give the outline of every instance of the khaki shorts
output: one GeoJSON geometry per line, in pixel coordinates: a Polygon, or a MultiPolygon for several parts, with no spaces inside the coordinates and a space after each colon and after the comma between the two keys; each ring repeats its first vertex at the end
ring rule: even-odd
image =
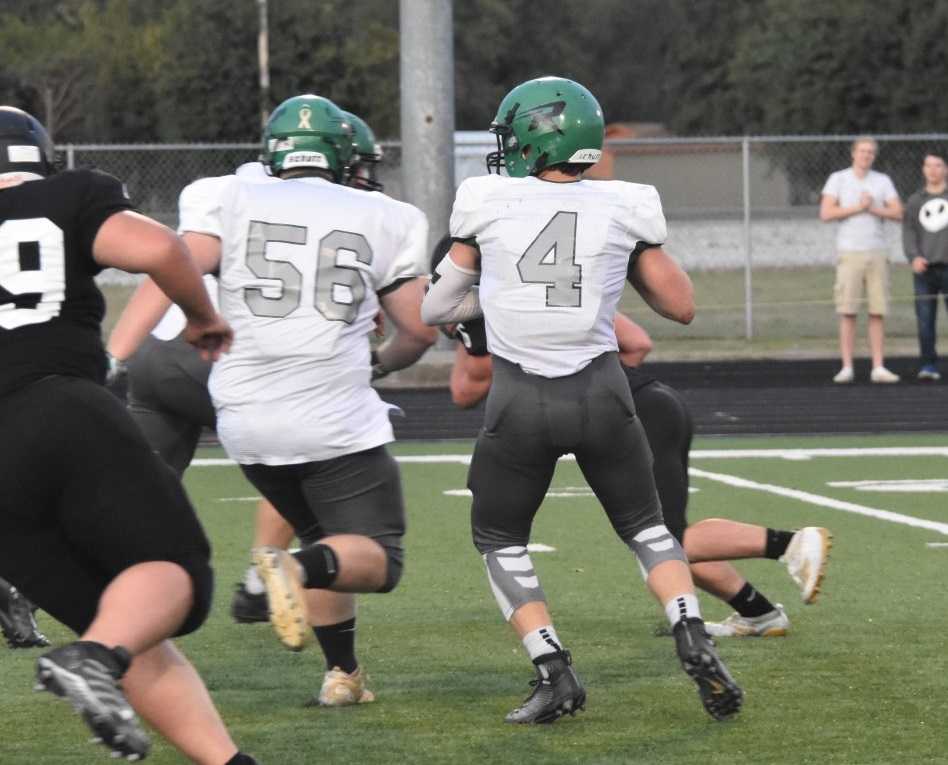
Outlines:
{"type": "Polygon", "coordinates": [[[839,251],[834,294],[837,315],[858,315],[861,306],[867,302],[869,315],[885,315],[888,309],[889,281],[888,256],[886,250],[869,250],[865,251],[839,251]],[[864,301],[863,297],[864,289],[868,298],[864,301]]]}

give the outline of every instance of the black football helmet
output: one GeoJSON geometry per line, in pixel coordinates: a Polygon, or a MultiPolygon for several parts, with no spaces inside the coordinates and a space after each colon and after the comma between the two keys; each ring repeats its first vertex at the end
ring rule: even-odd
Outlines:
{"type": "Polygon", "coordinates": [[[27,172],[47,176],[57,171],[57,161],[53,144],[47,132],[41,123],[25,111],[9,106],[0,106],[0,173],[27,172]]]}

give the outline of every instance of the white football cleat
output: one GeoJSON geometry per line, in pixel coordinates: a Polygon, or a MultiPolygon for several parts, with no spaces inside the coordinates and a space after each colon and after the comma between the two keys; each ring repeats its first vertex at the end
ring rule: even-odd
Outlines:
{"type": "Polygon", "coordinates": [[[707,632],[713,637],[778,637],[786,635],[790,625],[789,620],[781,604],[776,604],[774,610],[757,617],[745,617],[736,612],[720,623],[708,622],[705,625],[707,632]]]}
{"type": "Polygon", "coordinates": [[[351,674],[345,672],[338,667],[334,667],[325,673],[324,680],[317,699],[320,706],[346,706],[373,702],[375,697],[374,693],[366,688],[366,676],[360,666],[351,674]]]}
{"type": "Polygon", "coordinates": [[[795,532],[784,554],[779,560],[785,564],[790,575],[800,588],[802,601],[806,604],[814,603],[820,591],[820,585],[824,576],[830,548],[832,544],[832,536],[826,528],[818,527],[805,527],[795,532]]]}
{"type": "Polygon", "coordinates": [[[265,586],[269,606],[270,622],[282,644],[289,649],[296,651],[301,650],[311,637],[312,631],[309,626],[302,582],[301,565],[286,551],[277,547],[265,546],[252,549],[252,559],[265,586]]]}

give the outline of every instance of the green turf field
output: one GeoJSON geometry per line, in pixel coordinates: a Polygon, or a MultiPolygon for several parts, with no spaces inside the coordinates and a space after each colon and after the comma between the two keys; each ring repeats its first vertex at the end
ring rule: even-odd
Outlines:
{"type": "MultiPolygon", "coordinates": [[[[786,606],[793,626],[787,638],[721,640],[721,653],[748,694],[744,710],[733,723],[716,723],[704,713],[691,683],[677,666],[672,639],[652,634],[665,617],[646,593],[633,558],[613,534],[573,462],[560,463],[553,486],[568,497],[548,497],[535,525],[534,540],[557,549],[532,556],[550,600],[559,635],[568,644],[589,693],[587,711],[549,727],[515,728],[502,723],[503,715],[526,695],[532,668],[496,607],[469,538],[469,498],[444,493],[464,489],[466,466],[454,461],[403,461],[402,472],[410,518],[406,573],[396,593],[363,597],[359,620],[360,656],[379,699],[375,704],[337,711],[302,706],[319,684],[323,666],[313,645],[299,655],[282,650],[267,625],[236,626],[227,615],[231,591],[247,560],[254,492],[234,466],[192,466],[186,483],[213,540],[218,593],[212,616],[202,630],[180,642],[202,673],[237,740],[266,765],[309,763],[703,763],[948,763],[944,719],[948,690],[945,668],[945,570],[948,540],[948,436],[904,437],[704,439],[695,444],[691,518],[719,515],[776,527],[823,525],[834,531],[835,544],[823,593],[815,605],[804,607],[780,563],[754,560],[741,566],[758,588],[786,606]],[[899,448],[895,453],[831,456],[802,450],[841,448],[899,448]],[[902,453],[911,447],[941,448],[938,454],[902,453]],[[792,497],[778,493],[787,488],[805,492],[792,497]]],[[[30,691],[36,651],[0,651],[0,761],[3,765],[107,762],[107,751],[87,744],[87,730],[60,700],[30,691]]],[[[400,457],[469,454],[470,443],[452,442],[395,446],[400,457]]],[[[182,761],[167,745],[157,739],[149,761],[159,765],[182,761]]],[[[57,644],[67,640],[66,632],[40,613],[40,625],[57,644]]],[[[726,617],[726,605],[703,599],[705,616],[726,617]]]]}

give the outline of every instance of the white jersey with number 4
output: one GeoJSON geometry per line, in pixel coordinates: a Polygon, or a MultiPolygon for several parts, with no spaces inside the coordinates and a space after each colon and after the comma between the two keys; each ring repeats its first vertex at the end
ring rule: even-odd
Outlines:
{"type": "Polygon", "coordinates": [[[657,189],[652,186],[615,181],[548,182],[534,177],[518,178],[490,175],[466,179],[458,189],[449,227],[453,238],[476,240],[481,256],[480,294],[490,351],[520,366],[526,372],[552,378],[576,373],[604,352],[618,350],[612,321],[626,280],[630,254],[642,244],[660,246],[666,239],[666,225],[657,189]]]}
{"type": "Polygon", "coordinates": [[[329,459],[374,447],[394,440],[387,406],[370,385],[369,338],[379,306],[378,293],[426,273],[427,221],[419,209],[380,194],[364,192],[311,177],[262,183],[255,179],[228,176],[195,181],[181,193],[179,230],[213,235],[221,240],[222,254],[219,277],[220,310],[236,334],[232,349],[214,365],[209,384],[218,417],[218,434],[229,455],[240,463],[291,464],[329,459]]]}

